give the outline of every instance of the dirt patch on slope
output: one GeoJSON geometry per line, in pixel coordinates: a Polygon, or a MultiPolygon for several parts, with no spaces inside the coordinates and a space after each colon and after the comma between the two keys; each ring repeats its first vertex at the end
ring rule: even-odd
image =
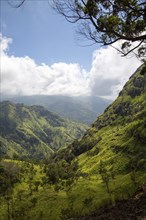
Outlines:
{"type": "Polygon", "coordinates": [[[78,218],[72,220],[146,220],[146,191],[142,188],[138,190],[137,191],[130,199],[126,200],[118,201],[115,206],[109,206],[102,208],[99,209],[90,215],[88,216],[78,218]]]}

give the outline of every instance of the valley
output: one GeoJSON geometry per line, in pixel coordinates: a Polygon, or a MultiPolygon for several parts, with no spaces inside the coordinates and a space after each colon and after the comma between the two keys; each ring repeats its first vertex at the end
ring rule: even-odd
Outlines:
{"type": "Polygon", "coordinates": [[[9,101],[5,101],[0,103],[0,128],[1,132],[0,139],[1,148],[0,150],[1,156],[5,157],[6,156],[10,158],[18,158],[25,159],[23,158],[39,159],[47,159],[52,153],[60,148],[66,147],[76,139],[80,138],[86,130],[87,130],[88,126],[82,123],[73,121],[66,119],[62,118],[56,114],[49,111],[41,106],[26,106],[23,104],[15,104],[9,101]]]}

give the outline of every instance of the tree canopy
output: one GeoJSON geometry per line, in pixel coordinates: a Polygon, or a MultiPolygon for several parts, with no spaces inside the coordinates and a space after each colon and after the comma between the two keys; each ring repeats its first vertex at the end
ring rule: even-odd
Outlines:
{"type": "Polygon", "coordinates": [[[93,42],[98,43],[102,45],[113,45],[116,41],[122,40],[120,52],[125,56],[132,52],[135,53],[136,56],[144,58],[146,55],[146,4],[145,0],[58,0],[54,0],[52,5],[55,10],[66,18],[68,22],[75,23],[80,23],[78,32],[86,38],[93,42]]]}

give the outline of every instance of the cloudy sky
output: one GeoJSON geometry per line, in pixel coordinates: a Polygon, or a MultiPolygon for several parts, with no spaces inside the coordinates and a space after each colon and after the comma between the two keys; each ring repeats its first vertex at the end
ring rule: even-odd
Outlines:
{"type": "Polygon", "coordinates": [[[22,7],[18,9],[10,7],[10,6],[6,0],[1,2],[1,30],[0,37],[1,49],[1,94],[8,95],[31,95],[35,94],[62,95],[76,96],[81,95],[92,95],[115,99],[124,84],[141,63],[134,57],[130,58],[131,59],[121,57],[116,50],[111,47],[101,48],[97,45],[90,47],[81,47],[75,36],[75,27],[68,23],[61,17],[53,12],[49,7],[46,1],[26,1],[22,7]]]}

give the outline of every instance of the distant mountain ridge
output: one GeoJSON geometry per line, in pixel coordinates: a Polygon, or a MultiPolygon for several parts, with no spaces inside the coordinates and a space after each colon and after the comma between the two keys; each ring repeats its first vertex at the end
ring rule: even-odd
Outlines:
{"type": "Polygon", "coordinates": [[[47,110],[41,106],[26,106],[23,104],[15,104],[9,101],[5,101],[0,103],[0,147],[1,145],[0,152],[1,156],[8,156],[12,158],[14,155],[23,158],[23,157],[34,158],[41,158],[41,159],[46,157],[55,150],[59,149],[61,147],[65,147],[75,139],[80,138],[87,128],[87,126],[81,123],[74,122],[70,120],[64,119],[57,115],[47,110]]]}
{"type": "Polygon", "coordinates": [[[95,120],[98,115],[100,115],[111,102],[111,100],[104,99],[99,97],[91,96],[76,96],[72,97],[66,96],[52,95],[54,96],[42,95],[35,95],[31,96],[23,96],[11,98],[7,99],[16,103],[23,103],[27,105],[40,105],[45,107],[46,108],[50,111],[57,113],[59,116],[67,118],[73,120],[79,121],[89,125],[90,124],[95,120]]]}

